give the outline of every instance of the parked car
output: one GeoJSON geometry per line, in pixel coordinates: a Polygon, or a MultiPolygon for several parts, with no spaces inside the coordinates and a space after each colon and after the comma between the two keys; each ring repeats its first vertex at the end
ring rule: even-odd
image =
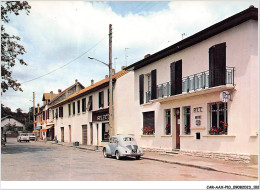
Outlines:
{"type": "Polygon", "coordinates": [[[20,133],[18,137],[17,138],[17,142],[26,141],[24,142],[29,142],[30,141],[28,133],[20,133]]]}
{"type": "Polygon", "coordinates": [[[36,141],[36,136],[32,133],[28,133],[29,139],[31,141],[36,141]]]}
{"type": "Polygon", "coordinates": [[[103,148],[103,155],[106,159],[109,156],[116,156],[117,161],[118,160],[123,157],[136,157],[136,159],[140,159],[141,156],[143,156],[143,152],[141,148],[137,146],[137,144],[133,136],[129,135],[117,135],[110,138],[109,141],[108,145],[103,148]]]}

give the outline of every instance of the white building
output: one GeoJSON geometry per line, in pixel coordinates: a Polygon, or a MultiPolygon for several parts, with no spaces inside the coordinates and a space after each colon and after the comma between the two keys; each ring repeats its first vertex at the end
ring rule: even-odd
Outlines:
{"type": "MultiPolygon", "coordinates": [[[[51,106],[51,110],[59,110],[59,112],[54,119],[55,129],[55,134],[60,142],[74,142],[78,141],[80,144],[84,144],[102,146],[108,142],[109,138],[109,77],[107,76],[102,80],[97,82],[91,81],[91,85],[70,95],[65,99],[51,106]]],[[[126,71],[122,70],[112,76],[113,82],[113,105],[114,111],[113,118],[117,118],[114,121],[115,134],[121,133],[134,134],[134,127],[131,123],[134,119],[134,107],[130,108],[134,101],[134,82],[133,73],[129,73],[126,71]]]]}
{"type": "Polygon", "coordinates": [[[39,105],[38,104],[37,112],[35,115],[35,129],[34,131],[40,139],[44,139],[47,138],[47,140],[53,140],[55,135],[54,132],[54,118],[58,116],[58,111],[60,110],[54,110],[50,109],[50,106],[56,104],[61,101],[65,99],[72,94],[84,88],[84,87],[81,83],[76,80],[75,79],[75,83],[69,87],[62,91],[61,89],[58,90],[58,94],[53,93],[53,90],[49,93],[44,93],[43,96],[42,100],[43,106],[39,107],[39,105]]]}
{"type": "Polygon", "coordinates": [[[2,118],[1,119],[1,131],[3,132],[10,131],[11,127],[12,129],[12,131],[20,132],[25,131],[25,125],[17,120],[11,116],[7,116],[2,118]]]}
{"type": "Polygon", "coordinates": [[[148,148],[170,150],[179,149],[182,154],[211,157],[234,160],[253,161],[258,157],[258,84],[259,71],[258,60],[258,8],[251,7],[243,11],[205,29],[171,46],[151,55],[148,55],[143,59],[127,67],[126,70],[134,71],[134,108],[135,128],[135,136],[140,146],[148,148]]]}

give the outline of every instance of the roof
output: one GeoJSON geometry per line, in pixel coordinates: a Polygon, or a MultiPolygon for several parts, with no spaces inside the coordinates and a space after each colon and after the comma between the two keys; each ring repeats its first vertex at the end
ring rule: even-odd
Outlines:
{"type": "Polygon", "coordinates": [[[84,87],[80,82],[76,82],[76,83],[70,86],[61,92],[52,100],[51,100],[49,104],[51,104],[53,102],[59,97],[67,91],[72,88],[77,84],[79,84],[83,89],[84,87]]]}
{"type": "MultiPolygon", "coordinates": [[[[44,93],[43,96],[42,101],[49,100],[51,99],[50,96],[51,93],[44,93]]],[[[52,96],[53,99],[58,96],[58,94],[54,94],[53,92],[53,98],[52,96]]]]}
{"type": "Polygon", "coordinates": [[[229,29],[249,20],[258,20],[258,9],[252,6],[249,7],[249,8],[228,18],[209,27],[201,31],[170,46],[145,58],[133,64],[132,64],[125,68],[125,70],[136,70],[154,62],[166,57],[177,52],[196,44],[211,37],[229,29]]]}
{"type": "MultiPolygon", "coordinates": [[[[106,78],[95,83],[94,84],[87,87],[79,91],[78,93],[76,92],[71,95],[67,98],[63,100],[52,106],[50,107],[53,108],[54,108],[62,105],[66,103],[74,100],[81,97],[91,93],[108,86],[109,84],[109,77],[106,78]]],[[[113,82],[114,82],[119,78],[128,73],[129,71],[122,70],[122,71],[117,72],[112,78],[113,82]]]]}

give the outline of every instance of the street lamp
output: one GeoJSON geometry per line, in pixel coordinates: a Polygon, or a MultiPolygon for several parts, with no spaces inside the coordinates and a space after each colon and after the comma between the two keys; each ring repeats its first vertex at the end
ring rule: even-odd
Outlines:
{"type": "Polygon", "coordinates": [[[95,58],[88,56],[89,59],[92,59],[102,63],[107,66],[108,66],[109,70],[109,124],[110,128],[109,132],[110,137],[114,135],[114,130],[112,122],[113,121],[112,116],[113,118],[113,105],[112,100],[113,102],[112,97],[112,63],[110,63],[108,64],[95,58]]]}

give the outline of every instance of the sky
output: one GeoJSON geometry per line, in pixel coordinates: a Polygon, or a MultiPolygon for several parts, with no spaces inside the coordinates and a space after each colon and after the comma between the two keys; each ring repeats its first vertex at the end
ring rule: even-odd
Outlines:
{"type": "Polygon", "coordinates": [[[10,15],[10,22],[5,24],[6,30],[9,34],[18,35],[21,39],[20,44],[24,46],[27,53],[19,57],[24,59],[28,66],[23,66],[16,64],[12,69],[13,78],[18,80],[22,85],[23,92],[18,92],[11,89],[1,96],[2,104],[9,107],[14,111],[19,107],[26,113],[32,105],[33,92],[35,92],[36,103],[42,104],[42,95],[51,91],[57,93],[59,89],[63,90],[75,83],[75,78],[85,87],[89,86],[92,78],[96,82],[103,79],[108,73],[108,68],[104,65],[96,61],[88,59],[88,55],[107,63],[109,62],[109,49],[108,40],[109,24],[112,24],[113,32],[112,46],[113,66],[117,72],[121,70],[121,66],[130,65],[142,59],[147,53],[152,54],[182,40],[182,37],[186,38],[220,21],[246,9],[251,5],[259,8],[259,1],[130,1],[28,1],[31,7],[29,16],[23,13],[18,16],[10,15]]]}

